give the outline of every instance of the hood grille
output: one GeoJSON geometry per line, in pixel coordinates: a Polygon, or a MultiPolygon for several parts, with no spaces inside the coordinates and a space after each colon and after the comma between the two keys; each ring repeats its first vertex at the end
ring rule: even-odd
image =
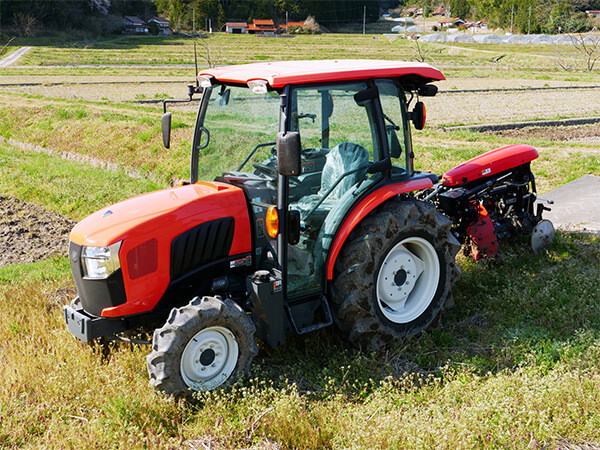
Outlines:
{"type": "Polygon", "coordinates": [[[174,280],[210,262],[227,257],[230,251],[233,238],[235,221],[233,217],[226,217],[201,224],[185,232],[174,239],[171,246],[171,280],[174,280]]]}

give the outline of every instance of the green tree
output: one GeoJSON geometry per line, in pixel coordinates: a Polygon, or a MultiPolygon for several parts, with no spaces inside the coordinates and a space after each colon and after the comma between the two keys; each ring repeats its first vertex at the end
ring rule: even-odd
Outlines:
{"type": "Polygon", "coordinates": [[[537,0],[515,0],[514,21],[514,30],[524,34],[527,33],[538,33],[542,30],[537,18],[537,0]]]}
{"type": "Polygon", "coordinates": [[[543,22],[542,27],[544,32],[548,33],[571,32],[566,28],[573,27],[575,22],[573,22],[568,25],[570,19],[575,13],[574,7],[572,2],[568,0],[554,0],[545,7],[546,14],[543,16],[548,18],[543,22]]]}
{"type": "Polygon", "coordinates": [[[450,8],[450,13],[452,17],[458,17],[464,19],[471,16],[472,11],[471,4],[469,0],[450,0],[449,6],[450,8]]]}

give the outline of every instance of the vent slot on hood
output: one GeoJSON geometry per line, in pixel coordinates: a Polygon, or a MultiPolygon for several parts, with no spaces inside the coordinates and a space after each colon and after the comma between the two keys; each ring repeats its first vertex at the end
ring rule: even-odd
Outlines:
{"type": "Polygon", "coordinates": [[[233,239],[235,221],[233,217],[226,217],[201,224],[185,232],[174,239],[171,246],[171,280],[175,280],[185,274],[213,261],[227,257],[230,251],[233,239]]]}

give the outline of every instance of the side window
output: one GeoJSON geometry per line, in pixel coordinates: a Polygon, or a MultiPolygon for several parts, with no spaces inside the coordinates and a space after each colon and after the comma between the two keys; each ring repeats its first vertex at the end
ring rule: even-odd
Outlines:
{"type": "Polygon", "coordinates": [[[349,142],[362,146],[369,152],[371,162],[378,159],[379,146],[372,122],[372,105],[359,105],[355,100],[354,95],[367,87],[364,83],[351,84],[314,88],[301,88],[294,90],[293,109],[291,113],[291,129],[300,132],[303,148],[326,149],[332,149],[339,144],[349,142]]]}
{"type": "Polygon", "coordinates": [[[384,116],[386,128],[386,136],[387,140],[393,167],[392,174],[392,178],[399,178],[405,176],[407,172],[407,158],[410,151],[410,136],[406,136],[406,112],[404,104],[404,95],[400,88],[392,82],[388,80],[378,80],[376,83],[379,89],[380,95],[380,99],[384,116]]]}

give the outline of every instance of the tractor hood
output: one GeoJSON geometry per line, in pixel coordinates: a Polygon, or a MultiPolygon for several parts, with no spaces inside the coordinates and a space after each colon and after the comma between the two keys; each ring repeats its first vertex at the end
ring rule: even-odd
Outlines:
{"type": "Polygon", "coordinates": [[[235,217],[235,213],[246,213],[245,197],[241,189],[225,183],[198,182],[192,185],[170,188],[141,195],[104,208],[90,215],[75,226],[70,235],[71,241],[80,245],[93,246],[107,246],[126,239],[134,233],[136,237],[167,227],[185,230],[189,226],[223,216],[222,211],[229,209],[229,215],[235,217]]]}

